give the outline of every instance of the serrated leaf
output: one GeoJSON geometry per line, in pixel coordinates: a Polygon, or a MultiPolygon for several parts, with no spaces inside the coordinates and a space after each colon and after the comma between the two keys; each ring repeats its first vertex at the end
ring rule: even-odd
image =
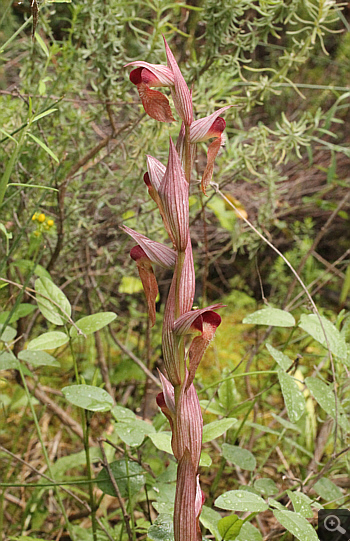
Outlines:
{"type": "MultiPolygon", "coordinates": [[[[128,461],[128,469],[129,475],[128,477],[125,459],[120,459],[109,464],[113,475],[123,498],[129,498],[128,483],[130,486],[131,495],[133,496],[139,492],[145,482],[144,471],[140,465],[134,462],[128,461]]],[[[103,469],[99,473],[96,478],[97,485],[102,492],[112,496],[116,496],[115,490],[108,474],[107,470],[103,469]]]]}
{"type": "Polygon", "coordinates": [[[268,505],[266,503],[261,497],[249,492],[241,490],[233,490],[225,493],[215,500],[215,506],[221,509],[236,511],[251,512],[257,513],[265,511],[268,509],[268,505]]]}
{"type": "Polygon", "coordinates": [[[272,326],[283,327],[294,327],[295,323],[295,319],[290,313],[283,310],[269,307],[257,311],[251,314],[244,318],[243,323],[246,324],[255,324],[272,326]]]}
{"type": "Polygon", "coordinates": [[[343,497],[343,493],[340,488],[336,485],[329,479],[325,477],[320,479],[314,484],[313,488],[318,495],[322,497],[326,502],[336,500],[340,502],[338,499],[343,497]]]}
{"type": "Polygon", "coordinates": [[[122,422],[118,422],[115,426],[115,431],[122,440],[125,443],[131,447],[139,446],[144,441],[145,436],[155,432],[154,427],[150,424],[144,421],[136,419],[126,419],[122,422]]]}
{"type": "Polygon", "coordinates": [[[250,522],[245,522],[242,527],[239,536],[237,537],[237,541],[262,541],[263,539],[262,535],[261,534],[258,529],[253,526],[250,522]]]}
{"type": "Polygon", "coordinates": [[[173,520],[171,515],[167,514],[160,514],[155,521],[148,530],[147,534],[148,538],[152,541],[174,541],[173,524],[173,520]]]}
{"type": "Polygon", "coordinates": [[[8,326],[4,327],[4,325],[0,324],[0,341],[2,341],[6,343],[10,342],[16,337],[17,333],[16,329],[12,327],[8,326]]]}
{"type": "Polygon", "coordinates": [[[71,306],[65,294],[48,278],[43,277],[35,280],[35,288],[37,293],[36,298],[38,306],[42,314],[47,320],[56,325],[64,325],[71,316],[71,306]]]}
{"type": "Polygon", "coordinates": [[[61,367],[60,363],[51,355],[44,351],[27,350],[23,350],[18,354],[18,358],[29,363],[34,367],[38,366],[42,366],[61,367]]]}
{"type": "Polygon", "coordinates": [[[102,412],[109,411],[113,406],[113,400],[109,393],[103,389],[89,385],[81,384],[79,385],[74,385],[65,387],[62,389],[62,393],[69,402],[79,407],[90,411],[97,412],[97,411],[102,412]]]}
{"type": "Polygon", "coordinates": [[[266,347],[273,358],[284,371],[288,370],[292,364],[293,362],[288,356],[284,354],[280,351],[275,348],[270,344],[266,342],[266,347]]]}
{"type": "Polygon", "coordinates": [[[287,510],[282,511],[277,509],[273,511],[275,517],[282,526],[294,536],[301,541],[319,541],[316,533],[314,529],[304,517],[294,512],[287,510]]]}
{"type": "Polygon", "coordinates": [[[311,506],[312,500],[305,494],[298,492],[287,490],[287,494],[291,501],[295,512],[300,514],[306,518],[313,518],[313,513],[311,506]]]}
{"type": "Polygon", "coordinates": [[[263,478],[256,480],[254,483],[254,488],[264,495],[266,496],[270,496],[278,493],[278,488],[273,480],[269,478],[263,478]]]}
{"type": "MultiPolygon", "coordinates": [[[[101,312],[81,318],[80,320],[76,322],[76,326],[86,335],[89,335],[97,331],[110,324],[117,316],[114,312],[101,312]]],[[[70,330],[70,334],[73,339],[78,336],[77,328],[73,327],[70,330]]]]}
{"type": "MultiPolygon", "coordinates": [[[[347,345],[345,339],[338,330],[327,318],[320,316],[328,341],[331,352],[340,358],[346,360],[347,358],[347,345]]],[[[327,344],[322,327],[318,318],[315,314],[311,314],[307,315],[303,314],[300,318],[299,326],[324,347],[327,348],[327,344]]]]}
{"type": "Polygon", "coordinates": [[[242,469],[250,471],[254,470],[256,466],[256,460],[253,454],[248,450],[242,448],[238,446],[234,446],[229,444],[224,443],[222,446],[222,453],[225,459],[231,462],[242,469]]]}
{"type": "Polygon", "coordinates": [[[50,332],[44,333],[38,337],[29,342],[27,346],[27,350],[43,350],[50,349],[48,350],[54,349],[61,346],[65,344],[69,341],[69,337],[65,333],[57,331],[50,332]]]}
{"type": "Polygon", "coordinates": [[[243,520],[239,519],[238,515],[230,515],[219,520],[218,525],[218,529],[224,541],[230,541],[236,539],[239,534],[243,524],[243,520]]]}
{"type": "Polygon", "coordinates": [[[303,394],[300,390],[296,382],[293,377],[288,374],[281,369],[278,369],[278,376],[284,400],[287,410],[289,418],[292,422],[298,421],[303,414],[305,410],[305,399],[303,394]]]}
{"type": "Polygon", "coordinates": [[[160,432],[158,433],[153,433],[149,434],[149,437],[154,445],[160,450],[169,453],[169,454],[173,454],[172,448],[171,445],[171,433],[169,432],[160,432]]]}
{"type": "Polygon", "coordinates": [[[228,418],[215,421],[208,424],[203,427],[203,444],[219,437],[232,427],[238,420],[234,418],[228,418]]]}

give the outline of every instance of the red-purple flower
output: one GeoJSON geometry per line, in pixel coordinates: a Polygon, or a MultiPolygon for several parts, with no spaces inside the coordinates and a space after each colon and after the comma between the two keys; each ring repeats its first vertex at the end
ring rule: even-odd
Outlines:
{"type": "Polygon", "coordinates": [[[130,80],[136,86],[146,113],[151,117],[162,122],[174,122],[168,98],[160,92],[151,89],[151,87],[170,87],[175,107],[179,115],[186,125],[190,126],[193,120],[193,113],[191,96],[177,63],[164,37],[168,66],[157,65],[142,61],[134,61],[125,65],[138,66],[130,74],[130,80]]]}

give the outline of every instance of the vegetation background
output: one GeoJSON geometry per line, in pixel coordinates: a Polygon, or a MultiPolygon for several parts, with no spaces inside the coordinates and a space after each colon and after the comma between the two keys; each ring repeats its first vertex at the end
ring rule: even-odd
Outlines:
{"type": "MultiPolygon", "coordinates": [[[[166,37],[192,90],[197,119],[228,103],[236,106],[225,112],[227,143],[216,162],[214,178],[226,200],[213,190],[204,199],[194,182],[190,199],[191,229],[195,254],[198,306],[213,301],[226,304],[216,339],[202,363],[196,380],[207,424],[201,474],[206,501],[201,520],[205,539],[249,541],[268,539],[312,541],[317,521],[317,509],[349,506],[348,420],[349,400],[350,184],[349,180],[350,6],[330,0],[194,0],[188,3],[163,0],[75,0],[71,3],[2,0],[0,18],[0,250],[1,346],[0,359],[0,531],[3,539],[119,539],[171,540],[171,517],[176,467],[170,454],[168,425],[156,406],[157,368],[162,369],[160,344],[161,316],[170,279],[165,270],[157,274],[160,287],[156,327],[150,332],[141,284],[128,254],[132,244],[118,226],[123,223],[157,240],[162,240],[162,224],[143,184],[147,153],[166,163],[169,134],[176,138],[175,129],[146,117],[124,64],[137,59],[164,64],[163,33],[166,37]],[[95,405],[71,394],[74,383],[96,388],[95,405]],[[304,291],[306,285],[323,319],[318,320],[304,291]],[[77,321],[92,314],[101,314],[80,325],[85,338],[77,330],[77,321]],[[305,287],[297,281],[285,260],[295,268],[305,287]],[[237,504],[237,489],[246,503],[237,504]]],[[[203,143],[196,160],[197,179],[201,179],[206,149],[203,143]]]]}

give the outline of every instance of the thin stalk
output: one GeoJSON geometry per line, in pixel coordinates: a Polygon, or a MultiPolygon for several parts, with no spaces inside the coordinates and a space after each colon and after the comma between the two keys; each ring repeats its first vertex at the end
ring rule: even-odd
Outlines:
{"type": "Polygon", "coordinates": [[[135,526],[133,509],[132,502],[132,496],[131,491],[130,478],[128,462],[128,456],[126,446],[126,444],[124,444],[125,459],[126,471],[128,488],[129,510],[129,514],[131,523],[133,540],[136,541],[136,537],[135,526]]]}
{"type": "MultiPolygon", "coordinates": [[[[54,480],[54,478],[52,474],[50,461],[47,452],[42,436],[40,427],[31,398],[31,397],[26,381],[21,364],[21,362],[18,363],[18,368],[23,385],[34,422],[45,460],[50,477],[54,480]]],[[[57,484],[54,487],[55,492],[62,514],[64,518],[67,529],[72,539],[75,540],[75,535],[71,525],[69,521],[59,491],[57,484]]]]}
{"type": "Polygon", "coordinates": [[[10,177],[17,158],[24,141],[25,136],[28,130],[27,126],[22,132],[19,138],[19,140],[16,144],[15,148],[6,166],[6,168],[0,180],[0,206],[1,206],[5,195],[8,183],[10,177]]]}
{"type": "Polygon", "coordinates": [[[16,32],[8,39],[0,49],[0,54],[2,54],[5,50],[8,45],[16,38],[19,33],[23,30],[30,24],[32,20],[32,16],[30,16],[16,32]]]}
{"type": "MultiPolygon", "coordinates": [[[[96,512],[92,481],[92,474],[90,458],[89,440],[90,426],[89,412],[85,410],[81,409],[81,421],[83,433],[83,441],[86,459],[87,471],[87,476],[89,481],[89,494],[91,513],[93,540],[97,541],[97,531],[96,512]]],[[[72,355],[76,384],[80,384],[80,379],[78,367],[76,358],[72,343],[72,339],[69,337],[69,342],[71,354],[72,355]]]]}

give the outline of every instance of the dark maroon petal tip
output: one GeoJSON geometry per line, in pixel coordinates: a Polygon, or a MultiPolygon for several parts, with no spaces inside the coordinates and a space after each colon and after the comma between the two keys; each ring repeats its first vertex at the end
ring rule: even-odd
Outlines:
{"type": "Polygon", "coordinates": [[[156,397],[156,402],[159,408],[161,409],[167,407],[166,404],[163,392],[160,392],[156,397]]]}
{"type": "Polygon", "coordinates": [[[140,67],[131,71],[129,77],[131,82],[135,85],[142,83],[142,78],[141,74],[144,68],[140,67]]]}
{"type": "Polygon", "coordinates": [[[131,249],[130,254],[131,258],[136,261],[143,258],[147,258],[147,256],[143,249],[138,245],[136,245],[131,249]]]}
{"type": "Polygon", "coordinates": [[[213,123],[211,126],[210,131],[211,132],[218,132],[222,133],[224,130],[226,126],[226,122],[223,117],[218,117],[213,123]]]}
{"type": "Polygon", "coordinates": [[[150,173],[146,172],[143,177],[143,179],[147,187],[152,187],[152,185],[150,179],[149,174],[150,173]]]}
{"type": "Polygon", "coordinates": [[[216,328],[217,327],[220,325],[221,321],[221,316],[215,312],[213,311],[210,311],[206,312],[202,315],[203,321],[204,322],[211,325],[211,326],[216,328]]]}

